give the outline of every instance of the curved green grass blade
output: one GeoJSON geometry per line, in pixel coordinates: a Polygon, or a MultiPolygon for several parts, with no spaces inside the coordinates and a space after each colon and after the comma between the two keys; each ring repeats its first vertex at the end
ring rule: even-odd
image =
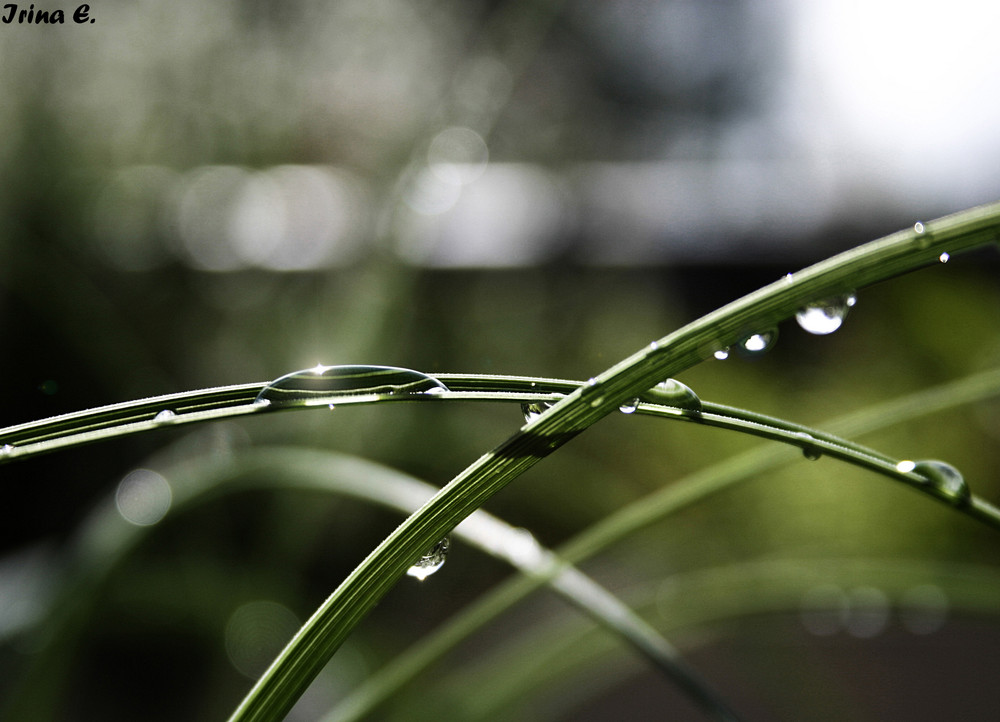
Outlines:
{"type": "MultiPolygon", "coordinates": [[[[574,564],[578,564],[633,533],[750,478],[795,460],[798,455],[783,447],[762,446],[697,472],[626,506],[585,530],[557,550],[560,557],[574,564]]],[[[490,621],[540,587],[543,580],[520,576],[506,582],[453,617],[443,626],[400,655],[368,679],[324,718],[323,722],[349,722],[363,718],[435,661],[490,621]]],[[[993,370],[917,392],[852,413],[824,425],[843,434],[858,435],[995,396],[1000,394],[1000,370],[993,370]]]]}
{"type": "Polygon", "coordinates": [[[721,349],[792,316],[800,307],[815,300],[842,294],[932,263],[945,251],[951,254],[996,240],[1000,221],[1000,203],[958,213],[843,253],[766,287],[697,320],[613,366],[527,424],[521,431],[469,466],[383,541],[319,608],[245,698],[231,717],[231,722],[272,722],[282,718],[357,624],[427,548],[516,477],[607,414],[664,379],[675,376],[721,349]]]}
{"type": "MultiPolygon", "coordinates": [[[[421,506],[438,489],[403,473],[366,460],[335,453],[280,447],[262,447],[245,452],[238,457],[198,465],[185,462],[186,470],[164,469],[165,476],[172,479],[173,514],[213,494],[256,488],[278,488],[331,492],[354,497],[408,514],[421,506]]],[[[735,721],[739,719],[717,692],[690,667],[672,645],[611,593],[545,548],[526,530],[517,529],[480,509],[455,528],[453,535],[485,553],[508,562],[525,575],[546,577],[555,570],[549,584],[557,594],[624,640],[678,684],[685,693],[717,719],[735,721]]],[[[36,705],[48,706],[55,667],[72,657],[72,648],[92,608],[80,600],[96,598],[95,592],[122,559],[156,527],[130,525],[115,514],[110,500],[87,521],[76,545],[82,567],[76,584],[69,584],[45,626],[51,642],[47,649],[37,652],[32,662],[34,669],[6,710],[11,718],[45,719],[54,716],[36,705]],[[48,688],[43,695],[38,685],[48,688]]]]}

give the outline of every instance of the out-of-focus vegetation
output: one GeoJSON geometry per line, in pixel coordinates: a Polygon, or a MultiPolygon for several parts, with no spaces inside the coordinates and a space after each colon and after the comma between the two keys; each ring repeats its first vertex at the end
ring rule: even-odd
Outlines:
{"type": "MultiPolygon", "coordinates": [[[[997,196],[1000,186],[982,172],[948,195],[894,193],[880,160],[837,144],[827,120],[800,119],[782,101],[800,85],[788,75],[795,14],[733,2],[503,3],[298,2],[94,3],[90,27],[5,25],[0,40],[0,178],[0,333],[0,426],[171,391],[269,379],[318,362],[392,364],[433,372],[491,372],[586,378],[700,314],[827,255],[924,218],[997,196]]],[[[46,604],[75,571],[79,529],[135,469],[194,469],[254,447],[284,444],[354,453],[440,484],[523,423],[516,406],[399,404],[290,414],[147,434],[6,465],[0,589],[0,703],[50,643],[67,644],[59,663],[43,674],[51,719],[219,719],[228,714],[290,633],[399,520],[356,501],[285,490],[219,494],[158,522],[102,586],[88,591],[89,621],[71,641],[46,638],[46,604]]],[[[800,462],[674,516],[589,561],[584,569],[646,613],[750,719],[984,719],[997,707],[996,535],[901,488],[826,459],[800,462]],[[810,572],[782,577],[786,559],[810,572]]],[[[981,251],[867,290],[838,333],[814,338],[788,323],[766,356],[702,364],[681,379],[708,399],[810,423],[1000,364],[1000,292],[995,251],[981,251]]],[[[554,546],[624,505],[756,443],[724,432],[621,415],[601,422],[490,501],[489,510],[554,546]]],[[[577,623],[574,612],[539,594],[466,643],[380,715],[462,717],[502,696],[551,636],[576,661],[604,643],[560,634],[577,623]]],[[[405,579],[365,622],[293,715],[314,720],[368,675],[511,573],[497,563],[457,545],[443,570],[423,583],[405,579]]],[[[667,684],[615,647],[578,675],[547,680],[506,713],[520,720],[697,715],[667,684]]],[[[949,460],[986,499],[999,500],[996,402],[983,402],[877,433],[863,441],[892,455],[949,460]]]]}

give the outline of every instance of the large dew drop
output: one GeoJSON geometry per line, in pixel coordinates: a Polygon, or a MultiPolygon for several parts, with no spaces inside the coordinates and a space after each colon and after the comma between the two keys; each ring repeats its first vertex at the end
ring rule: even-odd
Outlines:
{"type": "Polygon", "coordinates": [[[840,328],[849,311],[856,303],[856,296],[853,292],[848,294],[811,303],[799,310],[796,316],[796,320],[803,329],[810,333],[818,335],[824,335],[832,333],[840,328]]]}
{"type": "Polygon", "coordinates": [[[953,466],[945,462],[937,460],[924,460],[915,462],[912,470],[924,477],[933,485],[948,496],[956,504],[964,504],[972,497],[969,487],[962,474],[953,466]]]}
{"type": "Polygon", "coordinates": [[[666,405],[697,412],[702,410],[702,401],[691,388],[684,384],[673,379],[667,379],[646,392],[642,395],[642,399],[649,402],[666,405]]]}
{"type": "Polygon", "coordinates": [[[390,366],[350,365],[328,366],[319,366],[287,374],[273,381],[259,393],[254,403],[276,407],[329,406],[380,397],[403,398],[416,395],[435,394],[448,391],[447,387],[437,379],[414,370],[390,366]]]}
{"type": "Polygon", "coordinates": [[[747,336],[738,343],[738,349],[743,355],[750,356],[756,356],[762,354],[772,347],[776,340],[778,334],[776,329],[770,329],[747,336]]]}
{"type": "Polygon", "coordinates": [[[440,540],[429,550],[412,566],[408,569],[407,574],[408,575],[422,581],[427,577],[433,574],[443,566],[446,560],[450,544],[449,539],[445,537],[440,540]]]}

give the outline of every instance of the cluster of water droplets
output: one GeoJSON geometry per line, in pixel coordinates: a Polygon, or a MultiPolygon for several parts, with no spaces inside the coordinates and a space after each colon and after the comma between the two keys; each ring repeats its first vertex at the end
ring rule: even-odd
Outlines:
{"type": "Polygon", "coordinates": [[[422,581],[439,570],[445,564],[450,545],[449,537],[444,537],[422,555],[420,559],[407,570],[407,575],[422,581]]]}
{"type": "Polygon", "coordinates": [[[919,461],[903,460],[896,465],[897,470],[903,473],[915,473],[923,477],[927,484],[932,485],[947,496],[956,504],[962,504],[968,502],[971,497],[971,492],[967,483],[960,471],[946,462],[938,460],[923,460],[919,461]]]}
{"type": "Polygon", "coordinates": [[[346,365],[330,366],[317,366],[283,375],[261,390],[254,401],[255,405],[279,408],[328,405],[331,409],[338,403],[354,403],[375,398],[392,398],[401,399],[418,395],[434,395],[448,391],[447,387],[435,377],[410,369],[387,366],[361,365],[346,365]]]}

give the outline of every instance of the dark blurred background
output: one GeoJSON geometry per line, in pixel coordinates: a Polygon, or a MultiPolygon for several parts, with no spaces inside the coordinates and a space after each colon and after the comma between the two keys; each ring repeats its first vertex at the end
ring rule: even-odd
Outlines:
{"type": "MultiPolygon", "coordinates": [[[[585,379],[707,311],[820,259],[897,229],[1000,197],[1000,66],[994,56],[999,9],[986,2],[764,2],[671,0],[463,2],[229,0],[121,3],[95,0],[90,25],[7,24],[0,33],[0,426],[162,393],[270,379],[318,363],[391,364],[433,372],[507,373],[585,379]]],[[[905,490],[826,460],[794,466],[697,506],[607,552],[586,569],[622,595],[684,573],[786,559],[836,565],[827,580],[774,602],[747,581],[730,592],[747,605],[679,631],[683,649],[750,719],[987,719],[1000,702],[995,534],[905,490]],[[899,613],[909,592],[940,613],[940,624],[908,625],[899,613]],[[880,587],[850,562],[918,570],[880,587]],[[799,608],[812,590],[835,609],[824,628],[799,608]],[[852,605],[875,618],[868,627],[850,623],[852,605]]],[[[161,521],[90,598],[95,610],[51,677],[51,719],[219,719],[230,712],[261,668],[234,656],[229,629],[250,608],[283,640],[400,519],[363,504],[302,493],[258,491],[220,495],[161,521]]],[[[134,436],[5,466],[0,575],[0,703],[46,646],[36,630],[68,575],[82,525],[132,471],[286,444],[359,454],[440,485],[520,426],[516,406],[395,405],[282,415],[134,436]]],[[[768,355],[702,365],[681,378],[705,398],[811,423],[998,365],[1000,299],[995,248],[865,290],[843,329],[829,337],[810,337],[790,322],[768,355]]],[[[624,505],[754,443],[722,432],[624,416],[606,420],[493,499],[490,510],[554,546],[624,505]]],[[[406,579],[360,628],[295,719],[313,719],[386,661],[510,573],[460,546],[444,570],[421,585],[406,579]]],[[[551,683],[521,707],[503,707],[510,719],[700,718],[662,681],[618,649],[580,675],[551,683]]],[[[863,439],[889,454],[951,460],[986,499],[999,500],[996,403],[983,402],[863,439]]],[[[382,718],[474,717],[449,691],[448,676],[538,623],[552,630],[575,613],[540,599],[437,668],[382,718]]]]}

